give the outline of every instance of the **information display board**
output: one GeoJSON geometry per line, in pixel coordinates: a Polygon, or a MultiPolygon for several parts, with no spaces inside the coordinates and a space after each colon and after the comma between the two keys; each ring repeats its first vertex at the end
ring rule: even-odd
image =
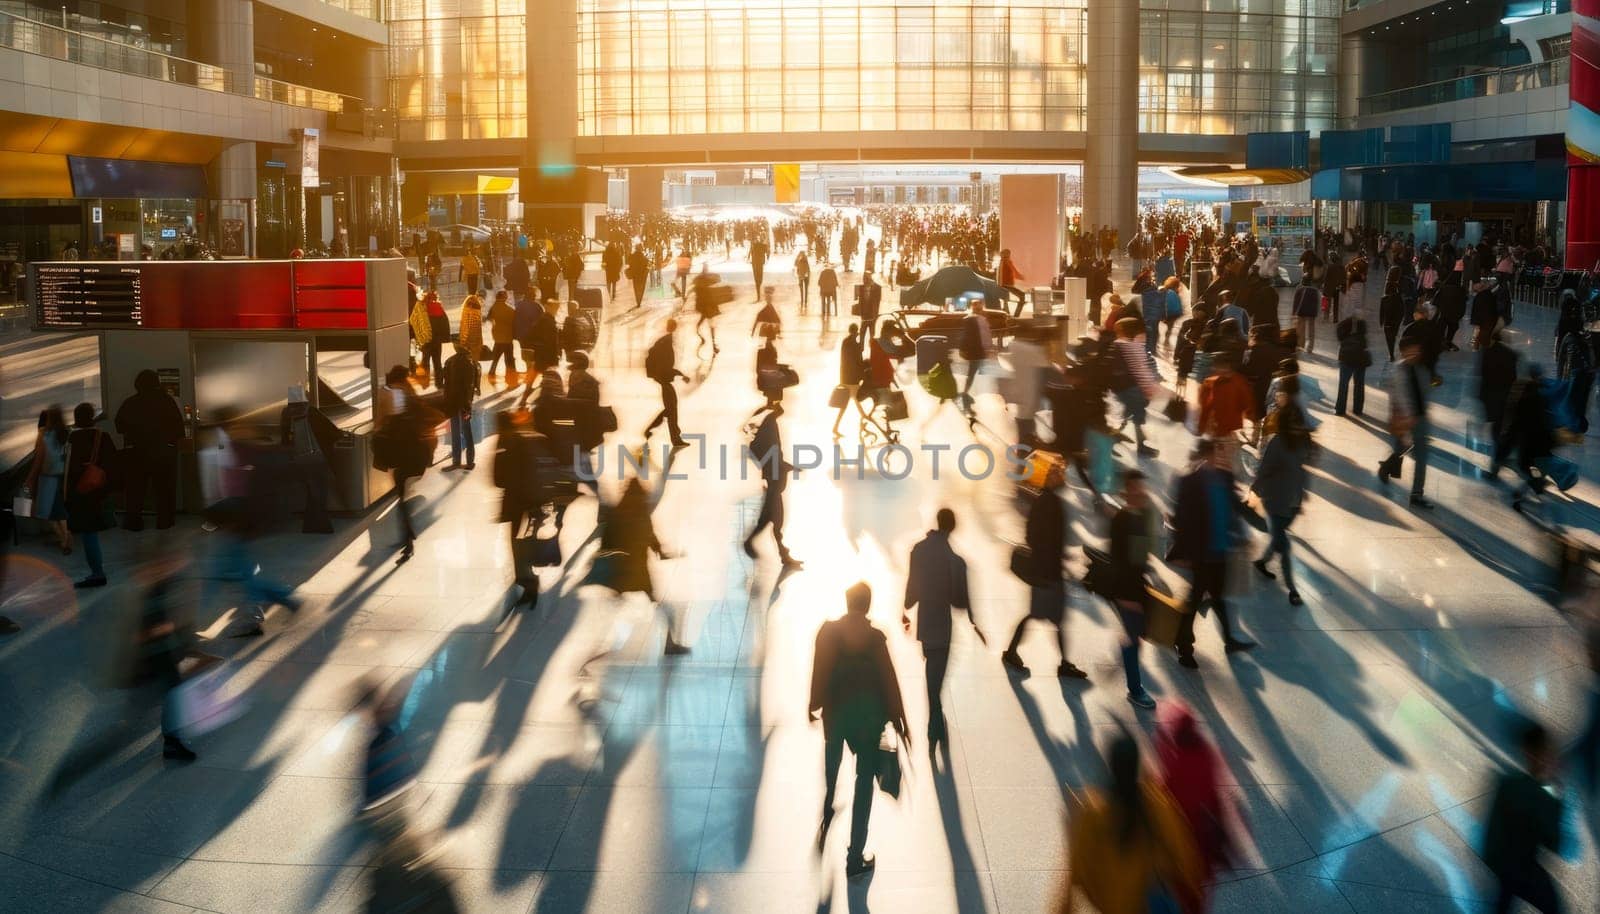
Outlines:
{"type": "Polygon", "coordinates": [[[1314,208],[1310,205],[1261,205],[1253,212],[1254,232],[1260,244],[1268,244],[1279,249],[1281,262],[1286,263],[1297,258],[1301,252],[1313,242],[1315,237],[1315,221],[1314,208]]]}
{"type": "Polygon", "coordinates": [[[36,325],[42,328],[67,329],[90,328],[135,328],[141,326],[143,312],[140,265],[134,263],[100,262],[39,264],[31,267],[34,278],[32,289],[36,325]]]}

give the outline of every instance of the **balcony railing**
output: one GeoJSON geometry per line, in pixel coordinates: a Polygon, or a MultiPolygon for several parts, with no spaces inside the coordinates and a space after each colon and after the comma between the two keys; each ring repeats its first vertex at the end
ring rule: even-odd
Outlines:
{"type": "MultiPolygon", "coordinates": [[[[65,29],[0,11],[0,47],[107,70],[222,93],[233,91],[235,80],[228,69],[65,29]]],[[[393,136],[392,114],[381,110],[368,109],[363,99],[255,75],[250,92],[257,99],[326,112],[333,116],[332,128],[379,137],[393,136]]]]}
{"type": "Polygon", "coordinates": [[[377,21],[383,21],[382,0],[320,0],[325,4],[351,13],[359,16],[377,21]]]}
{"type": "Polygon", "coordinates": [[[224,68],[77,32],[0,11],[0,46],[82,65],[220,92],[229,91],[230,77],[224,68]]]}
{"type": "Polygon", "coordinates": [[[1360,116],[1379,115],[1396,111],[1482,97],[1507,94],[1567,84],[1569,80],[1570,61],[1567,56],[1539,63],[1524,65],[1396,90],[1362,98],[1359,102],[1360,116]]]}
{"type": "Polygon", "coordinates": [[[314,109],[336,114],[360,114],[364,108],[364,100],[329,91],[288,83],[258,74],[254,78],[254,96],[259,99],[298,107],[314,109]]]}

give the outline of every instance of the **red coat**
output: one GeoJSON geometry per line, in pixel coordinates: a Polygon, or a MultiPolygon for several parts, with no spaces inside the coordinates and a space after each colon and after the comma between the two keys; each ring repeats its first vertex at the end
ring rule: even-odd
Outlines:
{"type": "Polygon", "coordinates": [[[1246,419],[1254,420],[1254,395],[1250,382],[1241,373],[1235,372],[1228,376],[1215,375],[1205,380],[1201,387],[1198,429],[1201,434],[1218,436],[1229,435],[1243,428],[1246,419]]]}
{"type": "Polygon", "coordinates": [[[1163,783],[1188,824],[1201,858],[1203,881],[1209,883],[1216,872],[1229,864],[1234,848],[1230,806],[1223,799],[1221,783],[1224,772],[1222,759],[1200,729],[1189,709],[1175,702],[1165,707],[1156,734],[1157,761],[1163,783]]]}

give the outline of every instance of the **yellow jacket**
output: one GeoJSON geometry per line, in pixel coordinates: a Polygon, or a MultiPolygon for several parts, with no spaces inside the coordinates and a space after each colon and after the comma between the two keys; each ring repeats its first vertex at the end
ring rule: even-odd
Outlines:
{"type": "Polygon", "coordinates": [[[478,359],[484,346],[482,327],[482,317],[481,300],[476,296],[470,296],[464,301],[461,313],[458,341],[470,358],[478,359]]]}
{"type": "Polygon", "coordinates": [[[1184,911],[1196,910],[1201,895],[1200,860],[1191,835],[1171,797],[1157,782],[1144,780],[1143,789],[1150,828],[1126,847],[1120,845],[1109,804],[1102,792],[1090,792],[1069,827],[1069,872],[1067,884],[1054,910],[1060,914],[1071,912],[1073,891],[1081,892],[1102,914],[1147,914],[1151,892],[1161,884],[1184,911]]]}

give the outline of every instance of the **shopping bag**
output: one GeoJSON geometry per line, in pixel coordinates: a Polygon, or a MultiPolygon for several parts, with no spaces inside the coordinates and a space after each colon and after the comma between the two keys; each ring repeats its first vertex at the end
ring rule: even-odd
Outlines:
{"type": "Polygon", "coordinates": [[[1144,639],[1154,645],[1169,647],[1175,643],[1178,631],[1187,612],[1187,605],[1174,596],[1163,592],[1147,585],[1146,589],[1144,639]]]}
{"type": "Polygon", "coordinates": [[[828,403],[829,408],[838,409],[844,408],[850,401],[850,388],[842,385],[839,385],[834,388],[830,395],[828,403]]]}
{"type": "Polygon", "coordinates": [[[879,789],[890,797],[899,798],[903,776],[897,741],[892,739],[886,733],[881,739],[877,752],[877,778],[879,789]]]}
{"type": "Polygon", "coordinates": [[[221,665],[190,677],[175,687],[169,696],[171,715],[169,723],[178,734],[191,739],[213,731],[241,716],[246,708],[245,700],[228,687],[228,679],[221,665]]]}
{"type": "Polygon", "coordinates": [[[1163,414],[1170,420],[1177,423],[1186,423],[1189,411],[1189,405],[1185,399],[1173,396],[1163,408],[1163,414]]]}
{"type": "Polygon", "coordinates": [[[34,509],[34,498],[29,494],[19,494],[13,498],[12,511],[14,517],[19,518],[32,517],[34,509]]]}

